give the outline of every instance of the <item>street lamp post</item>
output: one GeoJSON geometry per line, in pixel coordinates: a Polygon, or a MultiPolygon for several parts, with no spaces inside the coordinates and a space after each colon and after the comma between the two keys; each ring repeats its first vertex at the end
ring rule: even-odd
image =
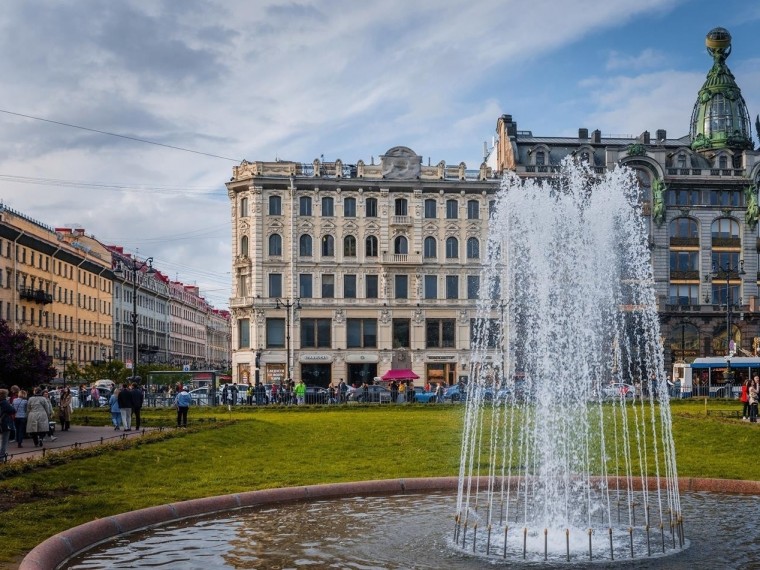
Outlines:
{"type": "Polygon", "coordinates": [[[287,380],[291,379],[292,370],[291,365],[290,336],[290,325],[293,309],[301,310],[300,298],[297,298],[295,302],[289,300],[281,301],[278,297],[276,300],[276,309],[280,309],[284,308],[286,311],[286,370],[287,380]]]}
{"type": "Polygon", "coordinates": [[[138,349],[138,324],[137,301],[137,273],[147,267],[147,273],[150,274],[156,273],[152,266],[153,261],[153,257],[149,257],[142,262],[133,257],[130,264],[126,265],[121,261],[118,269],[114,271],[117,276],[124,279],[128,271],[132,273],[133,295],[133,308],[130,321],[131,320],[133,336],[133,345],[132,378],[135,379],[137,375],[138,349]]]}
{"type": "Polygon", "coordinates": [[[730,392],[732,385],[732,378],[730,358],[733,356],[734,352],[732,345],[731,323],[732,307],[732,295],[730,281],[731,277],[736,277],[740,278],[746,274],[743,260],[739,260],[738,265],[733,265],[730,260],[724,265],[713,262],[712,270],[711,274],[713,278],[723,279],[725,276],[726,284],[726,302],[727,354],[726,358],[727,364],[727,373],[726,384],[729,391],[727,398],[731,396],[730,392]]]}
{"type": "Polygon", "coordinates": [[[64,348],[65,349],[55,349],[55,355],[57,359],[63,360],[63,388],[66,389],[66,365],[69,358],[68,350],[64,348]]]}

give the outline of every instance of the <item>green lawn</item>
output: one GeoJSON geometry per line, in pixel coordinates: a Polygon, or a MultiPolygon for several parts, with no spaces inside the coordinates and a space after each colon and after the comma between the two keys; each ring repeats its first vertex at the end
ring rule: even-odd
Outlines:
{"type": "MultiPolygon", "coordinates": [[[[44,539],[64,529],[108,515],[172,501],[267,488],[343,481],[455,475],[458,471],[460,435],[464,406],[418,406],[389,407],[275,408],[226,410],[193,408],[190,415],[196,426],[189,430],[157,436],[158,441],[139,444],[120,444],[105,451],[73,452],[71,460],[13,475],[0,468],[0,489],[5,498],[3,523],[0,527],[0,564],[14,561],[44,539]]],[[[739,452],[760,438],[760,425],[705,414],[701,400],[673,403],[674,428],[680,476],[692,476],[760,480],[760,465],[739,452]]],[[[172,423],[172,410],[147,411],[147,424],[172,423]]],[[[74,422],[91,423],[101,420],[101,411],[77,411],[74,422]]],[[[711,407],[737,408],[735,403],[710,403],[711,407]]]]}

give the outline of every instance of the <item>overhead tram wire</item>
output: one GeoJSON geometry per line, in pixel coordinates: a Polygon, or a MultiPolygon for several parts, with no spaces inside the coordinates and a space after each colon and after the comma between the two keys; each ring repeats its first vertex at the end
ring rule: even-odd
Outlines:
{"type": "Polygon", "coordinates": [[[63,122],[34,116],[7,110],[0,109],[1,113],[58,125],[115,137],[133,141],[196,154],[234,162],[241,163],[243,159],[236,159],[204,152],[166,144],[121,134],[90,128],[63,122]]]}
{"type": "Polygon", "coordinates": [[[226,191],[218,187],[204,187],[192,188],[184,187],[148,186],[110,184],[94,182],[88,182],[57,179],[40,178],[5,174],[0,174],[0,181],[5,181],[23,184],[30,184],[48,186],[55,186],[77,188],[85,188],[103,190],[128,191],[147,191],[160,194],[209,195],[217,194],[226,196],[226,191]]]}

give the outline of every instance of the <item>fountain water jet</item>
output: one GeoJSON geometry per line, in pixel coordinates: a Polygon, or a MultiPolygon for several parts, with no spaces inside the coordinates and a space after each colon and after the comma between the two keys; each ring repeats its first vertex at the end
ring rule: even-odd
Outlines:
{"type": "Polygon", "coordinates": [[[505,176],[490,224],[487,266],[481,278],[481,295],[475,327],[462,443],[454,542],[462,551],[500,557],[539,560],[608,559],[647,557],[680,550],[685,546],[667,387],[665,378],[647,230],[648,219],[642,215],[639,191],[633,172],[621,167],[597,176],[588,165],[565,160],[558,176],[541,181],[505,176]]]}

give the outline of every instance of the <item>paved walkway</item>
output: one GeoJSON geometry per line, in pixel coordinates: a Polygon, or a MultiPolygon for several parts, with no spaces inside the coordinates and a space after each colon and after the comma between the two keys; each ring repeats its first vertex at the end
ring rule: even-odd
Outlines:
{"type": "Polygon", "coordinates": [[[55,440],[51,440],[48,436],[44,437],[44,448],[35,447],[31,438],[24,438],[22,449],[18,447],[14,441],[9,441],[7,448],[9,462],[39,457],[51,451],[69,449],[76,447],[89,447],[115,441],[119,439],[139,437],[148,431],[154,430],[159,428],[143,428],[138,432],[133,427],[132,431],[116,431],[111,424],[98,426],[90,426],[72,425],[70,429],[64,432],[60,431],[60,425],[56,425],[56,430],[54,434],[55,440]]]}

